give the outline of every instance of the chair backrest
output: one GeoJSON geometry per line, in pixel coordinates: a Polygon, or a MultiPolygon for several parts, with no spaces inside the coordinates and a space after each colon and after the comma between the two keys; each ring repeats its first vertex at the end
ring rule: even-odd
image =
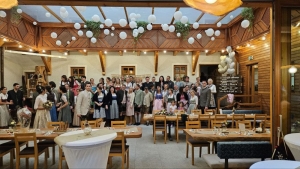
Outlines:
{"type": "MultiPolygon", "coordinates": [[[[88,125],[89,124],[91,128],[96,128],[97,126],[96,120],[92,120],[94,121],[88,121],[88,125]]],[[[84,128],[85,122],[86,121],[81,121],[81,128],[84,128]]]]}
{"type": "Polygon", "coordinates": [[[126,121],[111,121],[111,127],[126,127],[126,121]]]}
{"type": "Polygon", "coordinates": [[[33,143],[34,151],[35,155],[38,155],[38,150],[37,143],[36,134],[35,132],[33,133],[14,133],[15,144],[17,155],[18,156],[19,156],[20,148],[20,143],[21,141],[24,145],[24,142],[27,142],[32,141],[33,143]]]}
{"type": "Polygon", "coordinates": [[[201,121],[206,121],[212,119],[209,117],[212,117],[208,114],[200,114],[198,119],[201,121]]]}
{"type": "MultiPolygon", "coordinates": [[[[234,123],[237,121],[244,121],[245,119],[245,115],[243,114],[233,114],[232,117],[232,129],[234,127],[234,123]]],[[[236,122],[236,126],[237,128],[237,124],[236,122]]]]}
{"type": "Polygon", "coordinates": [[[101,118],[97,119],[96,120],[96,127],[100,127],[102,122],[103,122],[103,119],[101,118]]]}
{"type": "Polygon", "coordinates": [[[124,132],[117,132],[117,136],[114,140],[122,142],[121,143],[122,149],[122,153],[124,156],[125,150],[125,141],[124,132]]]}
{"type": "Polygon", "coordinates": [[[186,121],[186,128],[189,129],[200,129],[201,128],[200,121],[186,121]]]}
{"type": "Polygon", "coordinates": [[[215,109],[208,109],[206,110],[205,110],[204,114],[208,114],[212,113],[215,114],[215,109]]]}
{"type": "Polygon", "coordinates": [[[190,112],[193,113],[196,115],[197,115],[201,114],[201,110],[197,109],[195,109],[190,112]]]}
{"type": "Polygon", "coordinates": [[[224,122],[225,121],[217,120],[212,120],[211,122],[211,126],[212,128],[216,127],[220,128],[224,122]]]}
{"type": "Polygon", "coordinates": [[[217,121],[227,121],[227,115],[225,114],[216,114],[214,120],[217,121]]]}
{"type": "Polygon", "coordinates": [[[64,124],[65,126],[64,122],[47,122],[47,128],[53,128],[57,127],[60,129],[58,130],[63,130],[64,128],[64,124]]]}
{"type": "Polygon", "coordinates": [[[154,119],[153,120],[154,126],[156,126],[156,123],[159,122],[163,122],[165,127],[166,125],[166,116],[164,115],[154,115],[154,119]]]}
{"type": "Polygon", "coordinates": [[[236,121],[236,128],[239,128],[239,124],[241,123],[245,124],[245,128],[248,129],[252,129],[251,121],[245,120],[243,121],[236,121]]]}
{"type": "Polygon", "coordinates": [[[265,114],[255,114],[254,119],[254,121],[259,120],[267,120],[267,115],[265,114]]]}

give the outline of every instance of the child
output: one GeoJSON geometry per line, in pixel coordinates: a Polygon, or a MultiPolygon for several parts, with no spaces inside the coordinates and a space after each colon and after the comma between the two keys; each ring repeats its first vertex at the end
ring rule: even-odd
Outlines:
{"type": "Polygon", "coordinates": [[[180,102],[179,105],[178,110],[185,110],[184,107],[184,106],[183,102],[180,102]]]}
{"type": "Polygon", "coordinates": [[[174,113],[177,108],[176,104],[175,106],[175,102],[174,99],[171,103],[170,107],[169,108],[170,112],[173,113],[174,113]]]}

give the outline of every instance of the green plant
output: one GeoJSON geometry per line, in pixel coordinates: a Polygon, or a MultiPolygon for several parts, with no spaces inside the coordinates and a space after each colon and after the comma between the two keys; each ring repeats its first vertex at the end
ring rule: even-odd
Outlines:
{"type": "Polygon", "coordinates": [[[176,22],[175,25],[175,27],[176,33],[180,33],[182,38],[185,39],[186,39],[186,38],[188,35],[190,31],[190,26],[189,26],[190,24],[188,23],[184,24],[180,22],[176,22]]]}
{"type": "Polygon", "coordinates": [[[148,22],[144,21],[136,21],[137,24],[137,28],[142,27],[144,28],[144,32],[143,33],[139,33],[137,37],[134,37],[135,42],[137,42],[140,37],[146,32],[147,28],[148,22]]]}
{"type": "Polygon", "coordinates": [[[100,34],[100,26],[101,22],[87,21],[85,22],[86,28],[86,29],[92,31],[93,33],[93,35],[94,37],[98,37],[100,34]]]}
{"type": "Polygon", "coordinates": [[[251,8],[245,7],[247,8],[245,8],[242,10],[241,15],[242,17],[250,22],[249,28],[252,28],[253,26],[253,22],[255,18],[253,9],[251,8]]]}
{"type": "Polygon", "coordinates": [[[20,7],[16,6],[12,8],[11,9],[11,22],[16,24],[19,23],[22,17],[22,15],[17,12],[17,9],[20,7]]]}

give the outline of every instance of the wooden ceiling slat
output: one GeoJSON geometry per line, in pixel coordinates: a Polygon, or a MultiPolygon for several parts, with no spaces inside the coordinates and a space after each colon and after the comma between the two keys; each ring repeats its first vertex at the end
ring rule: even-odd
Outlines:
{"type": "Polygon", "coordinates": [[[99,5],[98,8],[104,19],[105,21],[107,19],[105,14],[101,7],[99,5]]]}
{"type": "Polygon", "coordinates": [[[71,5],[72,8],[81,19],[85,22],[87,21],[85,19],[77,9],[76,7],[72,6],[71,5]]]}
{"type": "Polygon", "coordinates": [[[44,5],[42,6],[52,15],[61,22],[64,23],[65,23],[62,19],[51,10],[48,6],[44,5]]]}
{"type": "Polygon", "coordinates": [[[127,23],[129,23],[128,15],[126,7],[124,7],[125,16],[126,16],[127,23]]]}
{"type": "Polygon", "coordinates": [[[196,20],[195,22],[199,22],[202,17],[203,17],[205,13],[203,11],[196,20]]]}

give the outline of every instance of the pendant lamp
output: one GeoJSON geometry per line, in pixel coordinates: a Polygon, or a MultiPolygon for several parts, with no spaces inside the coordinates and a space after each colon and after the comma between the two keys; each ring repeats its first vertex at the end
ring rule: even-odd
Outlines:
{"type": "Polygon", "coordinates": [[[237,8],[241,5],[242,5],[242,0],[184,0],[184,1],[187,5],[191,7],[216,16],[221,16],[237,8]]]}
{"type": "Polygon", "coordinates": [[[11,9],[13,7],[18,5],[18,1],[16,0],[1,0],[0,7],[0,9],[11,9]]]}

